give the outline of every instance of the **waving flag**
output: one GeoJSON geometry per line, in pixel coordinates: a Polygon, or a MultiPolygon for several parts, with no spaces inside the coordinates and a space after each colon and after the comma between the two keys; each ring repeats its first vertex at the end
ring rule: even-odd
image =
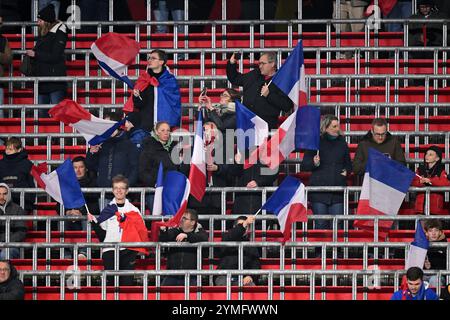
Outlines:
{"type": "Polygon", "coordinates": [[[162,162],[160,162],[158,172],[156,184],[156,188],[154,196],[154,200],[153,204],[152,215],[161,215],[162,213],[162,202],[163,182],[163,178],[164,178],[162,162]]]}
{"type": "Polygon", "coordinates": [[[261,145],[267,138],[269,133],[268,126],[267,122],[255,114],[238,101],[236,99],[236,112],[237,142],[237,146],[239,150],[243,152],[248,149],[253,147],[261,145]]]}
{"type": "Polygon", "coordinates": [[[318,150],[320,145],[320,110],[312,106],[305,106],[295,110],[281,125],[279,129],[275,133],[270,140],[266,141],[256,150],[252,154],[244,163],[244,168],[248,168],[253,165],[258,155],[261,162],[272,169],[276,168],[284,159],[288,157],[290,153],[296,149],[318,150]]]}
{"type": "MultiPolygon", "coordinates": [[[[152,241],[158,241],[159,229],[161,226],[172,227],[178,226],[183,215],[187,207],[188,199],[190,192],[190,182],[182,173],[175,171],[167,171],[163,182],[162,195],[162,202],[161,206],[163,215],[175,215],[166,222],[162,221],[152,222],[152,241]]],[[[157,199],[155,196],[155,202],[157,199]]]]}
{"type": "Polygon", "coordinates": [[[274,76],[272,82],[284,92],[293,102],[297,106],[303,106],[307,104],[307,97],[305,77],[305,71],[302,40],[300,40],[297,45],[274,76]]]}
{"type": "MultiPolygon", "coordinates": [[[[395,216],[398,212],[415,174],[403,165],[389,158],[380,152],[372,148],[369,148],[368,159],[357,210],[357,215],[382,215],[395,216]]],[[[379,233],[380,237],[385,239],[389,230],[392,225],[392,221],[386,220],[379,220],[379,233]]],[[[368,220],[355,220],[354,226],[363,229],[373,232],[374,221],[368,220]]]]}
{"type": "Polygon", "coordinates": [[[42,163],[38,166],[33,166],[31,172],[32,175],[36,181],[38,186],[43,189],[53,198],[58,202],[64,205],[65,208],[71,209],[83,207],[86,203],[70,159],[66,159],[56,170],[48,174],[47,173],[47,163],[42,163]]]}
{"type": "Polygon", "coordinates": [[[409,253],[407,259],[405,263],[405,268],[406,270],[412,267],[418,267],[423,269],[429,246],[429,242],[427,238],[420,222],[418,222],[417,225],[414,240],[410,246],[409,253]]]}
{"type": "Polygon", "coordinates": [[[189,175],[189,179],[191,186],[191,194],[200,202],[201,202],[205,192],[206,186],[206,165],[204,144],[203,125],[202,114],[200,110],[198,114],[198,119],[196,122],[196,133],[194,139],[194,144],[192,157],[191,162],[189,175]]]}
{"type": "Polygon", "coordinates": [[[114,131],[124,124],[125,119],[118,122],[98,118],[92,115],[76,102],[72,100],[65,99],[48,111],[49,115],[55,119],[64,123],[72,127],[80,133],[85,138],[89,145],[98,145],[110,138],[114,131]]]}
{"type": "Polygon", "coordinates": [[[132,90],[133,84],[126,75],[128,66],[134,62],[136,56],[139,52],[139,43],[132,39],[124,35],[111,32],[104,35],[98,39],[91,45],[91,49],[100,66],[106,73],[119,80],[125,82],[132,90]]]}
{"type": "Polygon", "coordinates": [[[291,176],[287,176],[278,188],[261,208],[277,215],[281,230],[284,235],[283,243],[291,238],[291,234],[292,224],[295,222],[307,222],[307,205],[304,184],[298,179],[291,176]]]}

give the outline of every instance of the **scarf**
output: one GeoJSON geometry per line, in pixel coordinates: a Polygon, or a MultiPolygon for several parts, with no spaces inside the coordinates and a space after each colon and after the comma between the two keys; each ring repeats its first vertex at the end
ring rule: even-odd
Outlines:
{"type": "Polygon", "coordinates": [[[170,148],[173,142],[172,136],[170,134],[169,138],[170,139],[166,142],[161,141],[157,135],[154,130],[151,131],[151,135],[156,141],[160,142],[164,149],[168,152],[170,152],[170,148]]]}

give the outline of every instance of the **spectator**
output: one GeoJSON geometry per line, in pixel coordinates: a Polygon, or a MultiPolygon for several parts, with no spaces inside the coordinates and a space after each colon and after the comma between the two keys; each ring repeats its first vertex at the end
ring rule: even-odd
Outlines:
{"type": "MultiPolygon", "coordinates": [[[[0,182],[6,183],[11,188],[34,188],[35,186],[33,178],[31,174],[32,162],[28,159],[28,155],[23,147],[20,139],[11,136],[6,142],[6,146],[3,158],[0,162],[0,182]]],[[[34,196],[31,194],[25,194],[25,210],[27,211],[31,210],[34,200],[34,196]]],[[[13,195],[12,197],[14,202],[20,203],[20,199],[19,195],[13,195]]]]}
{"type": "MultiPolygon", "coordinates": [[[[320,149],[317,151],[307,150],[302,161],[303,170],[308,171],[312,171],[310,182],[310,186],[347,186],[346,180],[347,175],[351,173],[352,169],[351,161],[348,147],[346,142],[341,133],[339,125],[338,118],[333,115],[326,115],[322,118],[321,125],[321,130],[320,149]]],[[[332,215],[343,214],[344,210],[343,199],[343,194],[334,192],[332,193],[309,193],[309,200],[312,204],[313,213],[319,215],[332,215]]],[[[315,220],[315,229],[332,229],[331,220],[315,220]]]]}
{"type": "MultiPolygon", "coordinates": [[[[435,23],[411,23],[409,26],[409,46],[430,47],[441,47],[443,44],[443,24],[435,23]]],[[[445,19],[448,17],[436,9],[433,9],[434,5],[433,0],[418,0],[418,12],[410,17],[410,19],[445,19]]],[[[412,58],[421,59],[433,59],[434,52],[430,51],[424,51],[414,52],[413,50],[410,54],[412,58]]]]}
{"type": "Polygon", "coordinates": [[[207,108],[206,115],[204,120],[205,122],[210,121],[214,123],[220,131],[224,134],[226,129],[236,129],[236,111],[235,100],[241,100],[240,93],[236,90],[231,88],[227,88],[221,93],[220,97],[220,101],[218,105],[213,106],[211,102],[211,98],[205,94],[199,96],[199,103],[207,108]]]}
{"type": "Polygon", "coordinates": [[[441,289],[440,301],[441,300],[450,300],[450,284],[447,284],[446,286],[441,289]]]}
{"type": "MultiPolygon", "coordinates": [[[[208,240],[208,236],[201,226],[198,222],[198,216],[196,211],[188,208],[183,215],[178,228],[172,228],[160,227],[161,231],[159,237],[159,242],[181,242],[194,243],[203,242],[208,240]]],[[[197,270],[197,248],[188,248],[180,246],[176,247],[168,248],[167,253],[167,270],[197,270]]],[[[184,276],[166,276],[163,280],[161,286],[184,286],[185,282],[184,276]]],[[[189,281],[191,286],[196,284],[195,277],[190,277],[189,281]]]]}
{"type": "Polygon", "coordinates": [[[167,61],[167,55],[163,50],[158,49],[151,51],[148,60],[148,65],[145,73],[142,73],[136,82],[133,92],[133,98],[128,100],[130,105],[125,108],[131,111],[138,112],[141,119],[141,128],[146,131],[150,132],[153,128],[154,124],[159,121],[167,121],[170,126],[179,126],[181,121],[181,97],[179,87],[176,79],[169,71],[166,65],[167,61]],[[157,99],[155,100],[155,93],[157,99]]]}
{"type": "MultiPolygon", "coordinates": [[[[11,194],[10,189],[6,183],[0,183],[0,215],[7,216],[24,216],[25,214],[24,210],[17,204],[11,200],[11,194]]],[[[9,242],[21,242],[25,240],[27,229],[25,221],[17,220],[11,220],[10,223],[9,238],[9,242]]],[[[0,222],[0,242],[6,242],[6,223],[4,220],[0,222]]],[[[20,253],[18,248],[9,248],[9,259],[15,259],[20,257],[20,253]]],[[[6,249],[0,249],[0,260],[4,260],[6,257],[6,249]]]]}
{"type": "Polygon", "coordinates": [[[151,133],[141,128],[141,119],[139,113],[132,112],[127,114],[125,125],[125,130],[127,131],[129,139],[136,147],[140,155],[143,148],[143,140],[151,133]]]}
{"type": "MultiPolygon", "coordinates": [[[[96,172],[96,187],[107,187],[111,185],[112,179],[115,176],[121,174],[128,178],[130,186],[136,185],[138,178],[138,151],[136,147],[128,138],[127,133],[120,129],[117,129],[108,140],[106,140],[103,144],[90,147],[86,157],[86,164],[88,169],[96,172]]],[[[104,116],[113,121],[121,121],[121,116],[115,113],[111,113],[104,116]]]]}
{"type": "MultiPolygon", "coordinates": [[[[139,178],[143,185],[147,187],[155,187],[160,163],[162,163],[163,171],[166,172],[171,170],[178,171],[179,166],[174,163],[174,159],[172,159],[173,150],[178,144],[172,140],[169,123],[162,121],[156,124],[149,137],[145,138],[143,142],[143,149],[139,159],[139,178]]],[[[152,211],[154,194],[151,194],[146,197],[146,207],[152,211]]]]}
{"type": "MultiPolygon", "coordinates": [[[[160,21],[162,22],[169,21],[169,11],[173,21],[184,21],[184,0],[158,0],[151,3],[154,5],[153,11],[154,15],[156,21],[160,21]]],[[[168,33],[168,25],[161,24],[157,24],[155,33],[168,33]]],[[[177,28],[178,34],[184,34],[184,29],[183,25],[178,25],[177,28]]]]}
{"type": "Polygon", "coordinates": [[[24,286],[22,282],[18,277],[17,269],[12,265],[10,261],[6,260],[0,260],[0,300],[24,300],[25,293],[24,286]]]}
{"type": "MultiPolygon", "coordinates": [[[[8,70],[13,58],[12,54],[7,38],[0,34],[0,77],[8,76],[8,70]]],[[[3,108],[4,102],[4,83],[0,83],[0,118],[4,118],[4,112],[3,108]]],[[[0,16],[0,29],[3,22],[3,17],[0,16]]]]}
{"type": "Polygon", "coordinates": [[[368,152],[369,148],[373,148],[389,157],[393,160],[395,160],[405,165],[406,163],[404,152],[399,141],[387,131],[387,121],[383,118],[375,118],[372,122],[370,131],[364,136],[362,141],[358,145],[354,158],[353,167],[354,173],[357,175],[364,175],[366,165],[368,158],[368,152]]]}
{"type": "MultiPolygon", "coordinates": [[[[447,270],[447,259],[446,248],[430,247],[427,252],[427,258],[425,262],[424,269],[429,270],[447,270]]],[[[443,226],[441,220],[427,220],[424,225],[425,232],[428,239],[430,243],[436,242],[440,242],[447,243],[447,239],[443,229],[443,226]]]]}
{"type": "MultiPolygon", "coordinates": [[[[442,150],[437,146],[431,146],[426,150],[423,164],[419,166],[416,172],[416,176],[411,184],[416,187],[437,186],[450,186],[450,181],[448,180],[444,165],[442,163],[442,150]]],[[[430,194],[430,214],[448,214],[448,210],[444,209],[444,193],[434,192],[430,194]]],[[[416,213],[421,214],[425,213],[425,193],[419,193],[416,198],[415,205],[416,213]]]]}
{"type": "MultiPolygon", "coordinates": [[[[49,76],[53,77],[62,76],[66,76],[65,54],[64,52],[67,40],[67,26],[55,18],[55,7],[51,4],[38,12],[38,19],[39,37],[33,50],[26,50],[26,54],[34,59],[35,76],[49,76]]],[[[38,104],[57,104],[65,98],[67,84],[64,82],[39,82],[38,93],[38,104]]],[[[41,109],[39,113],[39,117],[48,117],[47,110],[41,109]]]]}
{"type": "MultiPolygon", "coordinates": [[[[112,191],[114,195],[114,199],[103,209],[98,218],[96,218],[92,215],[88,214],[88,220],[92,225],[95,232],[100,241],[109,243],[132,242],[124,240],[125,232],[124,222],[135,224],[132,232],[135,238],[140,238],[141,234],[139,230],[144,230],[147,236],[145,225],[140,212],[126,197],[128,193],[129,183],[127,178],[121,175],[117,175],[112,180],[112,191]]],[[[134,270],[137,253],[140,248],[127,248],[121,247],[119,250],[119,270],[134,270]]],[[[115,254],[114,248],[102,248],[102,257],[105,270],[114,270],[115,254]]],[[[128,286],[133,284],[133,276],[122,276],[120,279],[120,285],[128,286]]],[[[113,285],[113,276],[107,277],[108,285],[113,285]]],[[[139,241],[148,241],[148,236],[147,238],[139,241]]]]}
{"type": "Polygon", "coordinates": [[[293,101],[279,89],[271,80],[277,70],[276,53],[272,52],[266,52],[261,55],[259,59],[259,68],[244,74],[239,73],[236,68],[237,64],[234,52],[227,64],[227,78],[234,86],[243,86],[243,104],[250,110],[267,122],[270,130],[277,128],[280,111],[289,112],[293,107],[293,101]]]}
{"type": "Polygon", "coordinates": [[[406,276],[407,284],[407,289],[401,289],[397,291],[392,295],[391,300],[438,300],[438,296],[436,294],[432,289],[428,288],[428,283],[423,281],[423,272],[421,268],[416,267],[412,267],[407,270],[406,276]]]}
{"type": "MultiPolygon", "coordinates": [[[[248,233],[250,225],[254,223],[256,217],[252,215],[250,216],[241,216],[237,218],[232,228],[225,233],[222,237],[222,241],[249,241],[248,233]]],[[[231,247],[222,247],[218,269],[223,270],[237,270],[239,265],[238,260],[238,249],[231,247]]],[[[261,268],[260,261],[260,254],[257,247],[244,247],[242,256],[243,260],[243,264],[242,265],[244,270],[253,270],[261,268]]],[[[246,286],[256,285],[258,282],[258,275],[248,275],[243,277],[243,285],[246,286]]],[[[219,286],[225,286],[227,282],[227,276],[218,276],[215,280],[215,284],[219,286]]],[[[231,285],[238,285],[238,276],[231,276],[231,285]]]]}

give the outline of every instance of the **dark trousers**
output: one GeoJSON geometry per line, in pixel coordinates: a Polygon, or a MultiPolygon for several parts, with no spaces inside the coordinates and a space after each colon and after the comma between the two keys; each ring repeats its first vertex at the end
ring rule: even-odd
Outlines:
{"type": "MultiPolygon", "coordinates": [[[[137,255],[136,251],[126,249],[119,252],[119,270],[135,270],[135,263],[137,255]]],[[[114,251],[107,251],[102,254],[103,264],[105,270],[114,270],[114,251]]],[[[122,286],[129,286],[133,285],[133,276],[120,276],[119,284],[122,286]]],[[[114,276],[107,276],[107,285],[111,286],[114,285],[114,276]]]]}

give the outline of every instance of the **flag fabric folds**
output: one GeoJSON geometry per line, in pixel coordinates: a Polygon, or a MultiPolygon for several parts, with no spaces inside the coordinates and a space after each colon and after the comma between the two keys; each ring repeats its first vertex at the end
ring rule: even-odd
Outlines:
{"type": "Polygon", "coordinates": [[[134,62],[136,56],[139,52],[140,47],[138,42],[124,35],[112,32],[110,32],[97,39],[91,46],[92,52],[98,61],[99,65],[106,73],[119,80],[125,82],[132,90],[133,84],[126,75],[128,66],[134,62]]]}
{"type": "Polygon", "coordinates": [[[202,114],[200,110],[198,114],[198,119],[196,122],[196,132],[194,138],[194,145],[193,149],[189,175],[189,179],[191,186],[191,194],[200,202],[201,202],[205,192],[206,186],[206,161],[205,157],[203,123],[202,114]]]}
{"type": "Polygon", "coordinates": [[[414,240],[411,244],[409,251],[408,256],[405,262],[405,269],[407,270],[411,267],[418,267],[423,269],[427,254],[429,246],[429,242],[426,236],[420,221],[417,224],[414,240]]]}
{"type": "Polygon", "coordinates": [[[42,162],[39,166],[33,166],[31,172],[39,187],[43,189],[53,198],[58,202],[64,205],[64,207],[70,209],[79,208],[85,205],[86,203],[70,159],[66,159],[57,169],[48,174],[46,173],[47,169],[46,170],[47,164],[42,162]]]}
{"type": "Polygon", "coordinates": [[[237,146],[239,151],[243,152],[253,147],[261,145],[267,138],[269,134],[268,123],[262,119],[238,101],[236,99],[236,122],[237,146]]]}
{"type": "MultiPolygon", "coordinates": [[[[414,177],[414,173],[401,164],[389,158],[382,153],[372,148],[369,148],[368,159],[357,210],[357,215],[380,215],[395,216],[398,212],[411,183],[414,177]]],[[[381,238],[385,239],[390,228],[393,222],[390,220],[379,220],[379,234],[381,238]]],[[[368,220],[355,220],[354,226],[363,229],[373,232],[374,221],[368,220]]]]}
{"type": "Polygon", "coordinates": [[[287,176],[276,190],[263,206],[262,209],[275,214],[277,216],[280,226],[281,231],[284,235],[283,242],[285,242],[291,238],[292,223],[297,222],[307,222],[307,205],[304,184],[298,179],[291,176],[287,176]]]}
{"type": "Polygon", "coordinates": [[[305,77],[305,71],[302,40],[300,40],[294,49],[277,72],[274,76],[272,82],[286,94],[293,102],[297,106],[303,106],[307,104],[307,95],[305,77]]]}
{"type": "Polygon", "coordinates": [[[304,106],[296,110],[282,123],[280,127],[271,138],[271,139],[265,142],[257,149],[253,152],[249,159],[245,161],[244,166],[247,169],[253,165],[258,156],[261,162],[272,169],[276,168],[284,159],[288,157],[290,153],[296,149],[318,150],[320,146],[320,111],[317,107],[311,106],[304,106]]]}
{"type": "Polygon", "coordinates": [[[163,182],[164,178],[162,162],[160,162],[158,172],[156,184],[155,189],[156,187],[154,198],[153,206],[152,211],[152,215],[161,215],[162,213],[162,202],[163,182]]]}
{"type": "Polygon", "coordinates": [[[124,124],[125,119],[117,122],[99,118],[91,114],[75,101],[67,99],[65,99],[49,110],[49,115],[53,118],[64,123],[72,127],[80,133],[86,140],[89,145],[98,145],[110,138],[114,131],[124,124]]]}

